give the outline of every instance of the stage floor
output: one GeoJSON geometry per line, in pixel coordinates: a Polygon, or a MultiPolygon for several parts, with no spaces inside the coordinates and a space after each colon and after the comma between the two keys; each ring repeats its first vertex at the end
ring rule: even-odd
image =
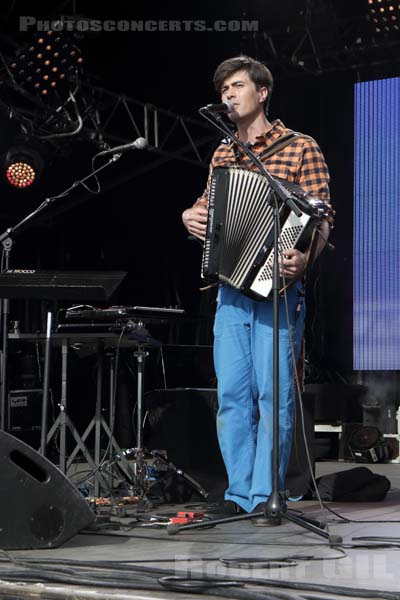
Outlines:
{"type": "MultiPolygon", "coordinates": [[[[168,536],[165,524],[157,524],[157,520],[136,521],[135,511],[104,525],[105,529],[76,535],[62,547],[43,550],[17,551],[2,554],[0,566],[0,598],[81,599],[91,598],[102,599],[198,598],[189,587],[179,591],[169,590],[157,581],[163,577],[178,576],[185,578],[218,578],[206,589],[197,590],[206,598],[218,597],[251,599],[262,598],[365,598],[400,598],[399,556],[400,540],[400,464],[367,466],[375,472],[386,475],[391,480],[391,488],[384,501],[373,503],[331,503],[327,505],[351,522],[345,522],[326,509],[324,518],[316,501],[289,502],[288,507],[320,521],[328,519],[330,534],[343,537],[343,543],[335,547],[322,538],[288,521],[277,527],[256,527],[249,520],[219,525],[212,528],[182,532],[168,536]],[[387,540],[355,541],[357,536],[391,539],[387,540]],[[262,559],[262,563],[252,563],[250,559],[262,559]]],[[[349,469],[359,465],[337,462],[320,462],[316,464],[317,476],[349,469]]],[[[146,512],[146,519],[153,514],[175,513],[186,505],[162,505],[155,511],[146,512]]],[[[163,585],[178,584],[167,579],[163,585]]]]}

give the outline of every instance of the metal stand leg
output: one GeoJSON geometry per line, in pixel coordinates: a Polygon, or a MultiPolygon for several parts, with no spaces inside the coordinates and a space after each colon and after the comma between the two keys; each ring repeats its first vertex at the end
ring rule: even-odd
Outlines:
{"type": "Polygon", "coordinates": [[[164,471],[173,472],[185,479],[202,497],[207,498],[207,492],[192,478],[174,465],[162,456],[156,451],[149,452],[143,446],[143,419],[144,397],[144,378],[145,360],[149,353],[140,345],[134,353],[137,363],[137,412],[136,419],[137,443],[136,448],[131,448],[126,451],[127,455],[133,454],[136,459],[136,479],[139,488],[138,490],[139,494],[142,498],[147,500],[146,495],[156,482],[149,482],[147,478],[147,467],[144,456],[148,455],[155,459],[158,463],[162,465],[164,471]]]}
{"type": "MultiPolygon", "coordinates": [[[[99,472],[98,467],[86,447],[83,440],[79,435],[75,427],[66,412],[67,406],[67,376],[68,354],[68,338],[62,339],[62,379],[61,390],[60,413],[47,436],[47,444],[59,428],[60,432],[59,465],[60,470],[66,474],[67,461],[66,460],[66,430],[69,429],[73,436],[77,445],[76,452],[81,451],[93,472],[96,473],[104,488],[109,491],[108,485],[103,475],[99,472]]],[[[71,463],[71,456],[68,460],[68,467],[71,463]]]]}
{"type": "Polygon", "coordinates": [[[148,454],[143,447],[143,409],[144,387],[144,376],[145,360],[149,353],[142,346],[138,346],[134,353],[137,363],[137,378],[136,431],[136,447],[127,449],[123,454],[120,450],[115,463],[120,472],[124,477],[124,473],[118,464],[119,459],[126,470],[125,462],[128,465],[129,483],[134,482],[137,495],[144,499],[149,488],[147,480],[147,466],[145,460],[145,454],[148,454]],[[132,454],[135,458],[135,472],[131,478],[131,470],[126,457],[132,454]]]}
{"type": "Polygon", "coordinates": [[[66,426],[67,418],[66,420],[67,397],[67,377],[68,355],[68,341],[63,339],[62,346],[62,375],[61,386],[60,419],[60,451],[59,464],[60,470],[64,473],[66,473],[66,426]]]}
{"type": "Polygon", "coordinates": [[[141,488],[145,494],[146,490],[146,468],[143,444],[143,409],[144,387],[144,374],[145,360],[149,353],[143,349],[145,348],[139,346],[134,355],[137,360],[137,418],[136,423],[137,435],[136,458],[136,475],[141,488]]]}
{"type": "MultiPolygon", "coordinates": [[[[109,420],[110,424],[114,423],[115,416],[114,409],[114,400],[115,362],[115,357],[113,352],[111,350],[110,355],[110,364],[109,387],[109,420]]],[[[109,477],[109,484],[111,488],[114,488],[115,482],[112,470],[110,470],[109,477]]],[[[111,462],[112,455],[112,447],[110,447],[109,456],[111,462]]],[[[116,444],[113,445],[116,447],[116,444]]]]}
{"type": "Polygon", "coordinates": [[[44,457],[46,454],[47,422],[48,401],[49,387],[50,364],[51,342],[52,314],[49,310],[47,317],[46,341],[45,352],[45,360],[44,375],[43,386],[42,409],[41,439],[40,452],[44,457]]]}
{"type": "MultiPolygon", "coordinates": [[[[109,494],[113,486],[112,475],[109,476],[105,485],[106,478],[99,468],[101,461],[101,434],[103,429],[109,439],[109,448],[110,456],[114,448],[125,470],[131,481],[135,481],[135,475],[120,447],[116,441],[110,428],[102,415],[102,390],[103,378],[104,356],[104,347],[102,343],[99,343],[98,350],[97,376],[96,399],[95,415],[91,420],[81,438],[82,443],[84,443],[94,427],[95,438],[94,443],[94,463],[96,467],[94,470],[94,493],[95,497],[99,497],[101,484],[109,494]]],[[[115,373],[113,364],[114,358],[111,354],[110,359],[110,423],[113,423],[114,399],[115,373]]],[[[81,449],[79,443],[74,449],[68,459],[67,464],[67,469],[72,464],[75,457],[81,449]]]]}
{"type": "Polygon", "coordinates": [[[3,299],[2,304],[2,329],[3,327],[2,336],[1,373],[1,389],[0,393],[1,397],[0,402],[1,406],[0,415],[0,429],[5,431],[6,427],[5,412],[6,414],[7,388],[7,370],[8,348],[9,307],[9,299],[3,299]]]}
{"type": "MultiPolygon", "coordinates": [[[[95,464],[100,465],[101,428],[102,415],[101,412],[103,368],[103,361],[104,349],[102,344],[99,344],[98,353],[97,378],[97,382],[96,405],[94,421],[95,425],[95,464]]],[[[100,484],[98,475],[98,471],[96,471],[94,482],[94,493],[95,497],[99,497],[100,488],[100,484]]]]}
{"type": "MultiPolygon", "coordinates": [[[[1,379],[0,396],[0,430],[6,430],[6,417],[7,391],[7,373],[8,351],[9,310],[10,303],[8,299],[2,299],[1,329],[2,337],[1,358],[0,375],[1,379]]],[[[9,267],[10,254],[12,249],[13,241],[9,236],[2,243],[4,250],[4,270],[7,271],[9,267]]]]}

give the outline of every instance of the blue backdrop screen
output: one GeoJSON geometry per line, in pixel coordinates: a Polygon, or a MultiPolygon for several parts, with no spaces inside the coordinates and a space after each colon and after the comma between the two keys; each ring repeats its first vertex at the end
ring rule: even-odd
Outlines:
{"type": "Polygon", "coordinates": [[[355,84],[354,179],[354,235],[353,258],[353,367],[357,370],[400,370],[400,77],[355,84]]]}

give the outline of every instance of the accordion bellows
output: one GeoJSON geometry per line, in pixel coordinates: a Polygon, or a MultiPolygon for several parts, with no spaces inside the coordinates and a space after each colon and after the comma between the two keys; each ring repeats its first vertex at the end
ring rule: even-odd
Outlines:
{"type": "MultiPolygon", "coordinates": [[[[269,202],[272,192],[268,180],[260,173],[236,167],[216,167],[211,174],[208,203],[208,220],[202,260],[202,277],[210,282],[217,281],[228,284],[255,300],[266,300],[271,295],[272,287],[273,241],[273,209],[269,202]]],[[[294,248],[305,249],[310,242],[313,230],[320,220],[315,217],[314,203],[323,205],[322,201],[310,199],[300,187],[282,180],[277,181],[292,193],[294,200],[298,199],[302,213],[300,217],[279,201],[279,218],[280,222],[279,251],[283,254],[285,249],[294,248]]]]}

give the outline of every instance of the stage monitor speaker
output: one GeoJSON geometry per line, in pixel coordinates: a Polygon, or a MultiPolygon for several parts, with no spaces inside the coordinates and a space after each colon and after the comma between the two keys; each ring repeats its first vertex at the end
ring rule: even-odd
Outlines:
{"type": "Polygon", "coordinates": [[[0,549],[30,549],[58,547],[91,523],[94,519],[94,514],[82,495],[56,466],[26,444],[7,433],[0,431],[0,461],[1,467],[0,490],[0,549]]]}

